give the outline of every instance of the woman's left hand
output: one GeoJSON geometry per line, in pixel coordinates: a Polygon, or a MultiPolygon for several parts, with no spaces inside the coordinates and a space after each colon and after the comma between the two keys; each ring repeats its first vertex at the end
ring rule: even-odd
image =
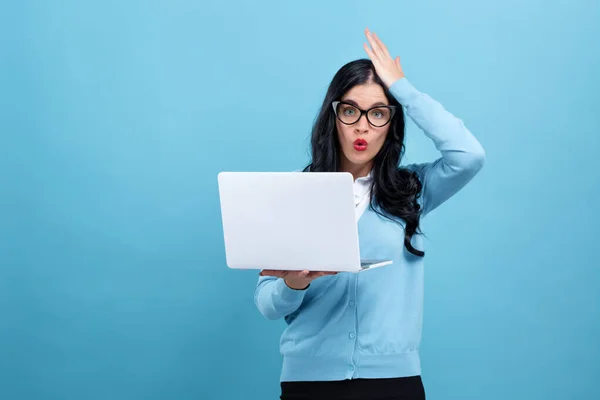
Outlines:
{"type": "Polygon", "coordinates": [[[404,77],[404,74],[400,62],[400,57],[398,57],[394,60],[390,55],[387,48],[374,32],[370,32],[367,27],[365,30],[365,34],[371,47],[370,50],[366,43],[364,43],[364,48],[374,65],[376,72],[388,89],[396,81],[404,77]]]}

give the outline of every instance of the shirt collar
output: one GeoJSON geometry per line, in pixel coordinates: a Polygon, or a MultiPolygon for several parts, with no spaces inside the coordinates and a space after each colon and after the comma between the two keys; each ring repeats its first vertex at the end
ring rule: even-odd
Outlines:
{"type": "Polygon", "coordinates": [[[355,180],[355,182],[369,182],[373,179],[372,170],[364,177],[360,177],[355,180]]]}
{"type": "Polygon", "coordinates": [[[373,177],[372,176],[372,172],[368,172],[370,173],[366,176],[357,178],[354,183],[354,194],[355,204],[359,203],[363,200],[370,188],[373,177]]]}

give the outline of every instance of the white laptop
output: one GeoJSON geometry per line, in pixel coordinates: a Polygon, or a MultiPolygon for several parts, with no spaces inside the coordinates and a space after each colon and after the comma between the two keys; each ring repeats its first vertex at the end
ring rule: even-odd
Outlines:
{"type": "Polygon", "coordinates": [[[226,258],[228,268],[240,269],[307,270],[313,271],[358,272],[391,264],[392,260],[365,260],[360,257],[353,188],[353,176],[349,173],[271,172],[220,172],[218,176],[218,182],[226,258]]]}

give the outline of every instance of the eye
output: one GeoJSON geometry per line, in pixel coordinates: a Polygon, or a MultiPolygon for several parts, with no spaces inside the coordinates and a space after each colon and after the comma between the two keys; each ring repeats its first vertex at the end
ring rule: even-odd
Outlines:
{"type": "Polygon", "coordinates": [[[356,111],[352,108],[350,107],[348,107],[343,109],[343,114],[348,116],[352,116],[354,115],[356,111]]]}
{"type": "Polygon", "coordinates": [[[388,109],[384,108],[379,108],[381,109],[374,109],[370,111],[369,115],[374,119],[386,119],[389,117],[389,113],[388,109]]]}

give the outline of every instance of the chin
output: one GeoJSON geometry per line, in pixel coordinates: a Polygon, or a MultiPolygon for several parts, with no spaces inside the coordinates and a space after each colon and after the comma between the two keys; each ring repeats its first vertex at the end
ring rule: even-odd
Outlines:
{"type": "Polygon", "coordinates": [[[356,154],[356,150],[354,155],[353,153],[350,158],[349,156],[348,159],[352,164],[359,165],[363,165],[368,163],[372,161],[374,157],[371,154],[364,152],[360,154],[356,154]]]}

